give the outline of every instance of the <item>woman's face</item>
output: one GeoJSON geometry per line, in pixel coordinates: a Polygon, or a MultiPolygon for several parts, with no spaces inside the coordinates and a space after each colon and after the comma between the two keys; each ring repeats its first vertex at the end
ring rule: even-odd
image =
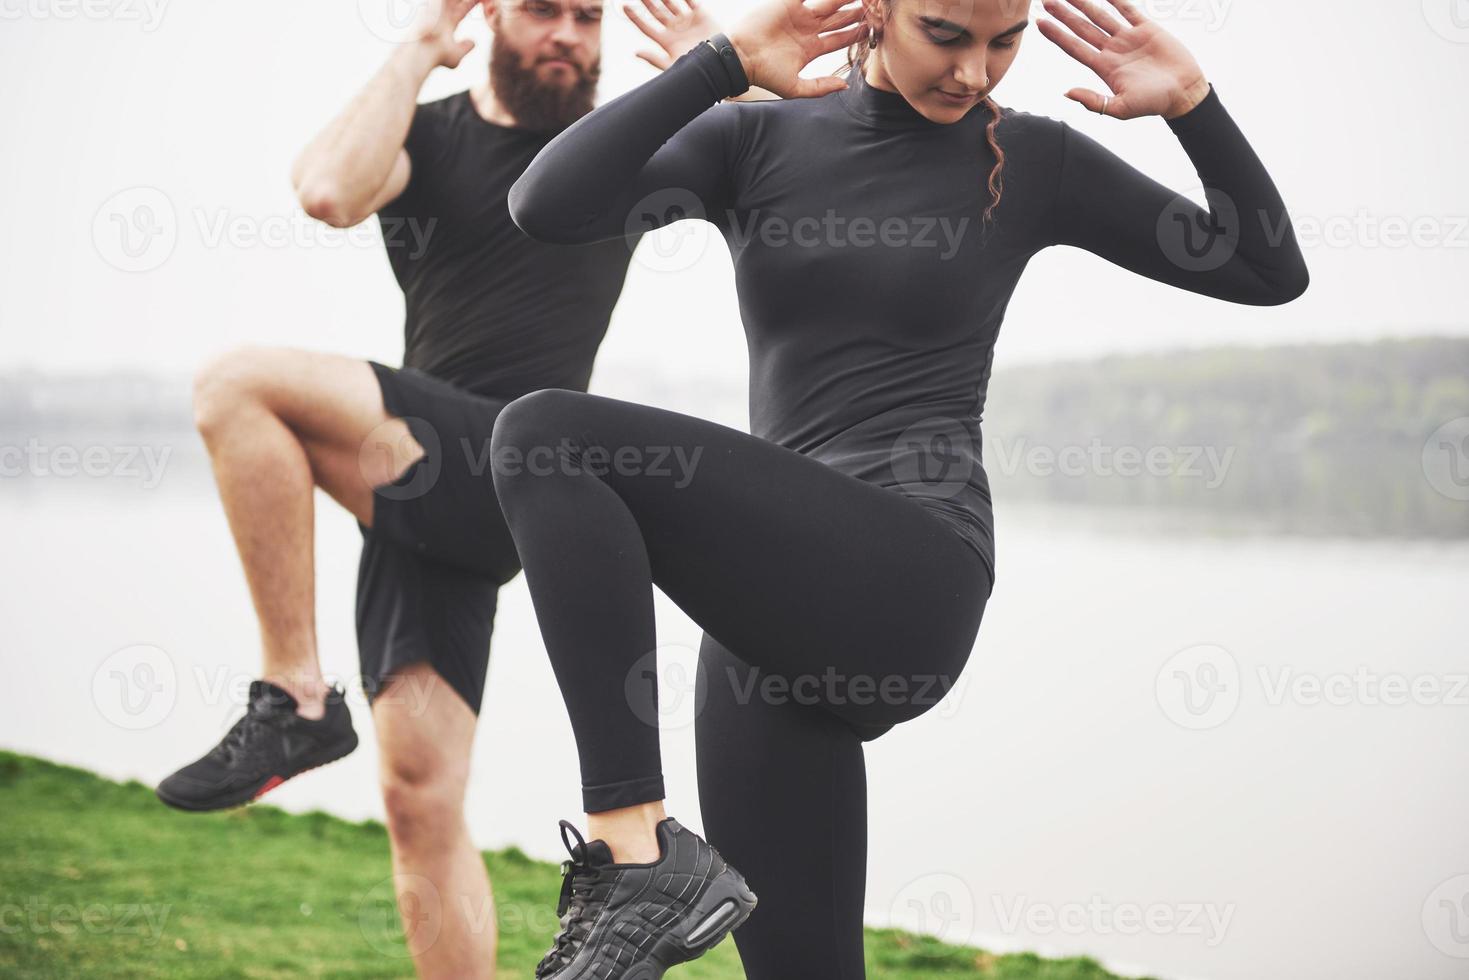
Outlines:
{"type": "Polygon", "coordinates": [[[1000,82],[1015,58],[1028,20],[1025,0],[888,0],[868,0],[869,23],[877,20],[881,34],[877,48],[867,59],[867,81],[875,86],[899,92],[922,116],[939,123],[956,123],[1000,82]]]}

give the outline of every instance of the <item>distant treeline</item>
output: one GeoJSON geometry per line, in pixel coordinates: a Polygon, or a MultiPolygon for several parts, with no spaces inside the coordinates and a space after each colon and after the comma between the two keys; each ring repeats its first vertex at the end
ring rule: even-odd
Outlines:
{"type": "Polygon", "coordinates": [[[1370,343],[1196,350],[1024,367],[996,373],[986,409],[985,458],[999,499],[1186,509],[1223,526],[1243,521],[1289,533],[1469,537],[1469,338],[1424,338],[1370,343]]]}
{"type": "Polygon", "coordinates": [[[1377,341],[1372,343],[1217,349],[1110,357],[1084,362],[1038,365],[995,372],[987,414],[991,426],[1043,436],[1106,433],[1110,438],[1143,441],[1169,440],[1218,445],[1231,444],[1292,450],[1422,441],[1446,421],[1469,414],[1469,341],[1469,337],[1377,341]]]}
{"type": "MultiPolygon", "coordinates": [[[[999,509],[1009,501],[1128,508],[1132,517],[1231,528],[1245,525],[1287,533],[1469,538],[1469,342],[1469,337],[1390,340],[1364,343],[1190,350],[997,370],[984,414],[985,460],[999,509]]],[[[85,376],[0,372],[0,445],[54,433],[187,433],[191,428],[188,379],[135,372],[85,376]]],[[[656,377],[636,387],[645,399],[673,392],[684,405],[707,405],[710,415],[745,397],[729,379],[656,377]]],[[[192,433],[177,442],[181,455],[199,451],[192,433]]]]}
{"type": "Polygon", "coordinates": [[[34,433],[53,433],[81,430],[89,432],[163,432],[187,430],[191,425],[190,381],[186,378],[135,371],[89,374],[55,374],[30,371],[0,372],[0,436],[10,440],[34,433]]]}

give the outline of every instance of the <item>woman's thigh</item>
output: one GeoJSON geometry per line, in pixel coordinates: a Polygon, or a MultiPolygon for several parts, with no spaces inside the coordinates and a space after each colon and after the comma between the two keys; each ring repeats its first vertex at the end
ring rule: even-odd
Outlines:
{"type": "Polygon", "coordinates": [[[947,691],[972,648],[989,588],[988,572],[979,556],[942,522],[909,498],[834,470],[822,462],[728,427],[669,411],[581,393],[549,391],[526,396],[543,436],[563,438],[561,459],[592,467],[631,512],[643,537],[654,582],[697,623],[738,657],[762,669],[766,695],[821,704],[860,724],[892,723],[921,713],[947,691]]]}

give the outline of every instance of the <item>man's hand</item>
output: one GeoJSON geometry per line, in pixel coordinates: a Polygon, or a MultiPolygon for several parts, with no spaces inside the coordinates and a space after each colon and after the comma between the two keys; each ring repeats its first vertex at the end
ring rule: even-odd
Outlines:
{"type": "Polygon", "coordinates": [[[458,27],[472,9],[478,5],[478,0],[441,0],[426,6],[424,10],[424,22],[416,44],[433,65],[454,69],[474,46],[473,40],[456,40],[455,33],[458,27]]]}

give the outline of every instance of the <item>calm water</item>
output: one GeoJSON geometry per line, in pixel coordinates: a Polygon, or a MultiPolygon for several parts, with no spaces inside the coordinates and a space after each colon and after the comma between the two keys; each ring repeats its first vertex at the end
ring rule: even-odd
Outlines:
{"type": "MultiPolygon", "coordinates": [[[[1469,669],[1463,629],[1469,546],[1144,534],[1083,510],[999,510],[1000,580],[968,671],[945,703],[870,746],[871,830],[869,917],[998,948],[1096,956],[1118,970],[1213,980],[1447,978],[1469,975],[1469,792],[1462,774],[1469,737],[1469,669]]],[[[239,713],[244,683],[257,669],[253,617],[225,524],[204,480],[170,480],[152,491],[135,484],[35,479],[0,484],[0,599],[5,605],[7,682],[0,686],[0,745],[151,783],[210,744],[239,713]]],[[[519,845],[536,856],[558,858],[554,820],[578,811],[573,746],[521,579],[502,598],[468,810],[481,846],[519,845]]],[[[351,610],[358,536],[350,518],[322,506],[318,534],[320,638],[327,671],[350,678],[356,667],[351,610]]],[[[671,810],[698,826],[685,667],[698,643],[698,629],[667,602],[661,611],[671,810]]],[[[353,757],[279,789],[271,800],[291,810],[321,808],[350,818],[381,817],[371,739],[353,757]]],[[[358,729],[371,729],[358,700],[358,729]]]]}

